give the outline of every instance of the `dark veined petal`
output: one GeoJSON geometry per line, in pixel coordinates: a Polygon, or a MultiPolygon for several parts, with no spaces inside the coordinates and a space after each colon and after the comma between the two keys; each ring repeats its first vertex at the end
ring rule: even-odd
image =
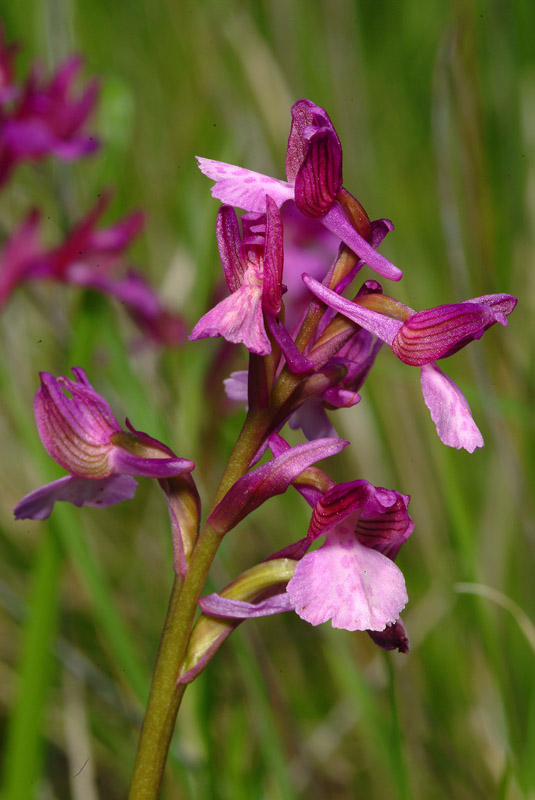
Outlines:
{"type": "Polygon", "coordinates": [[[228,287],[234,293],[241,285],[245,268],[240,255],[241,240],[238,222],[234,208],[225,204],[218,211],[216,223],[216,234],[219,253],[228,287]]]}
{"type": "Polygon", "coordinates": [[[325,129],[330,131],[335,136],[341,152],[341,146],[331,121],[327,113],[322,107],[318,106],[308,99],[301,99],[294,104],[291,110],[292,120],[286,155],[286,172],[288,181],[293,184],[306,156],[308,145],[305,133],[309,128],[325,129]]]}
{"type": "Polygon", "coordinates": [[[92,478],[103,478],[111,474],[112,468],[110,461],[110,436],[121,429],[108,404],[94,390],[90,385],[82,369],[75,368],[76,382],[65,378],[55,379],[50,373],[41,373],[41,386],[35,397],[34,408],[39,435],[49,455],[70,472],[83,477],[92,478]],[[68,397],[66,391],[72,396],[68,397]]]}
{"type": "Polygon", "coordinates": [[[358,540],[365,546],[379,551],[389,558],[394,559],[403,543],[413,531],[413,522],[407,510],[410,497],[394,491],[376,487],[364,479],[351,482],[337,484],[321,498],[314,509],[308,532],[310,542],[351,518],[351,527],[358,540]]]}
{"type": "Polygon", "coordinates": [[[298,208],[304,215],[316,218],[325,215],[332,205],[342,184],[342,152],[338,138],[334,132],[328,129],[315,130],[306,138],[307,146],[306,155],[295,179],[295,201],[298,208]]]}
{"type": "Polygon", "coordinates": [[[281,308],[282,296],[283,252],[283,229],[281,215],[276,203],[268,196],[266,200],[266,222],[263,265],[263,308],[273,314],[278,314],[281,308]]]}
{"type": "Polygon", "coordinates": [[[422,366],[444,357],[457,349],[457,345],[462,342],[463,346],[476,339],[480,338],[486,329],[497,321],[494,311],[487,305],[466,302],[457,304],[445,305],[417,312],[404,323],[394,338],[392,344],[393,351],[404,363],[415,366],[422,366]]]}

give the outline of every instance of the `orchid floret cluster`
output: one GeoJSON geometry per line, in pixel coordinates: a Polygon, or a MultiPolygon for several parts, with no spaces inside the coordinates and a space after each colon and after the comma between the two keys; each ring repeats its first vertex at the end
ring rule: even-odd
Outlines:
{"type": "MultiPolygon", "coordinates": [[[[294,104],[286,160],[286,181],[220,162],[199,157],[200,170],[215,181],[211,194],[223,202],[217,214],[216,237],[228,294],[195,323],[189,339],[220,337],[248,352],[248,368],[232,373],[224,383],[229,397],[246,405],[246,419],[212,503],[207,506],[202,526],[201,500],[192,475],[194,464],[129,424],[122,430],[105,400],[94,390],[82,368],[73,368],[74,380],[43,373],[34,405],[38,431],[49,454],[69,472],[67,476],[26,496],[15,509],[17,518],[45,519],[58,499],[81,505],[110,505],[133,496],[136,476],[156,478],[165,494],[170,515],[176,579],[158,661],[133,786],[142,786],[150,736],[155,737],[162,692],[167,691],[175,714],[185,686],[197,677],[232,631],[245,620],[290,611],[314,626],[329,621],[336,628],[367,632],[373,642],[385,650],[409,651],[409,640],[400,616],[408,601],[404,577],[395,560],[414,527],[409,511],[409,496],[354,475],[338,484],[317,463],[340,453],[350,442],[338,437],[328,414],[361,403],[361,391],[378,357],[389,357],[388,349],[406,366],[420,368],[423,397],[442,443],[472,452],[484,444],[461,389],[436,365],[483,335],[495,323],[505,326],[517,300],[509,295],[495,294],[416,311],[387,294],[376,277],[398,282],[403,273],[377,250],[394,225],[387,219],[370,220],[361,203],[342,184],[342,145],[326,111],[305,98],[294,104]],[[292,486],[311,508],[309,528],[281,549],[265,548],[264,558],[219,591],[202,597],[204,581],[222,539],[253,511],[292,486]],[[304,430],[306,441],[291,446],[283,429],[287,425],[304,430]],[[366,265],[377,274],[354,286],[366,265]],[[332,248],[332,258],[323,264],[320,256],[332,248]]],[[[92,238],[92,247],[113,251],[138,223],[133,219],[92,238]]],[[[95,279],[90,270],[70,266],[71,279],[88,286],[95,279]]],[[[63,268],[59,255],[35,261],[34,271],[63,268]]]]}

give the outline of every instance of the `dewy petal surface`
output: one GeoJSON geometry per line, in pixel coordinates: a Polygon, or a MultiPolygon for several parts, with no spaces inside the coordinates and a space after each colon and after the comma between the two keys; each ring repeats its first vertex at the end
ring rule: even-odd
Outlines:
{"type": "Polygon", "coordinates": [[[421,372],[421,385],[425,403],[429,410],[439,437],[444,444],[459,449],[463,448],[472,453],[475,449],[483,447],[484,440],[472,417],[471,411],[468,403],[458,386],[433,363],[422,366],[421,372]]]}
{"type": "Polygon", "coordinates": [[[288,583],[287,591],[297,614],[314,626],[330,620],[334,628],[342,628],[350,631],[361,630],[381,631],[388,625],[396,622],[408,599],[402,573],[392,561],[380,553],[364,546],[356,539],[350,527],[342,525],[327,534],[325,544],[320,548],[308,554],[297,564],[294,575],[288,583]]]}

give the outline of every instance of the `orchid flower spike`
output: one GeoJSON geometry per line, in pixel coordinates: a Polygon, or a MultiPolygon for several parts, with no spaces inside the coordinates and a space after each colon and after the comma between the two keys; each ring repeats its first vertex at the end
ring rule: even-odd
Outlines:
{"type": "Polygon", "coordinates": [[[134,430],[127,419],[128,431],[123,431],[117,422],[108,404],[92,387],[83,369],[73,368],[74,380],[64,377],[56,378],[48,373],[41,373],[41,385],[35,397],[34,408],[38,431],[44,446],[50,456],[68,471],[69,475],[40,488],[23,498],[14,509],[15,518],[47,519],[56,501],[65,500],[77,505],[108,506],[133,497],[137,484],[132,476],[153,477],[162,480],[190,472],[194,467],[193,462],[179,458],[165,445],[146,434],[134,430]]]}
{"type": "Polygon", "coordinates": [[[279,208],[288,200],[293,200],[301,214],[317,220],[346,244],[360,259],[381,275],[392,280],[399,280],[403,273],[383,256],[378,253],[370,231],[370,221],[362,208],[342,185],[342,149],[338,136],[326,111],[309,100],[303,99],[296,102],[292,108],[292,122],[287,151],[286,164],[287,182],[239,167],[197,156],[198,166],[203,173],[217,182],[212,188],[212,195],[223,202],[249,211],[262,213],[266,211],[266,196],[271,197],[279,208]],[[358,205],[362,224],[358,226],[344,212],[341,202],[346,206],[358,205]]]}
{"type": "Polygon", "coordinates": [[[416,312],[391,298],[375,295],[375,306],[385,310],[385,314],[346,299],[307,275],[302,277],[309,290],[331,308],[352,320],[390,346],[399,359],[408,365],[421,367],[421,383],[424,399],[442,442],[446,445],[471,452],[485,444],[480,432],[473,420],[469,405],[461,391],[452,380],[439,369],[435,360],[449,357],[471,342],[480,338],[486,330],[496,323],[506,326],[508,316],[515,308],[518,299],[508,294],[485,295],[455,304],[444,305],[416,312]],[[398,319],[387,315],[397,313],[398,319]]]}

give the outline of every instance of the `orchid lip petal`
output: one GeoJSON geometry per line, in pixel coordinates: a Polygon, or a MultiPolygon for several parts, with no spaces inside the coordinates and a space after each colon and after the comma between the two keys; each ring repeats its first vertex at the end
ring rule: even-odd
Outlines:
{"type": "Polygon", "coordinates": [[[289,581],[287,590],[296,612],[302,618],[314,625],[331,620],[333,627],[352,631],[357,630],[383,631],[388,625],[396,622],[408,599],[402,573],[392,561],[380,553],[361,544],[350,529],[342,525],[327,535],[325,544],[320,548],[307,554],[296,566],[294,575],[289,581]]]}
{"type": "Polygon", "coordinates": [[[262,287],[243,284],[239,289],[212,308],[197,323],[189,336],[190,341],[203,338],[223,336],[227,341],[234,343],[243,343],[248,350],[259,355],[268,355],[271,351],[271,345],[265,330],[262,309],[262,287]]]}
{"type": "Polygon", "coordinates": [[[440,440],[448,446],[458,449],[464,448],[471,453],[475,450],[484,446],[484,440],[472,417],[469,405],[460,389],[451,378],[441,371],[435,363],[425,364],[421,369],[421,385],[425,403],[429,410],[440,440]]]}

